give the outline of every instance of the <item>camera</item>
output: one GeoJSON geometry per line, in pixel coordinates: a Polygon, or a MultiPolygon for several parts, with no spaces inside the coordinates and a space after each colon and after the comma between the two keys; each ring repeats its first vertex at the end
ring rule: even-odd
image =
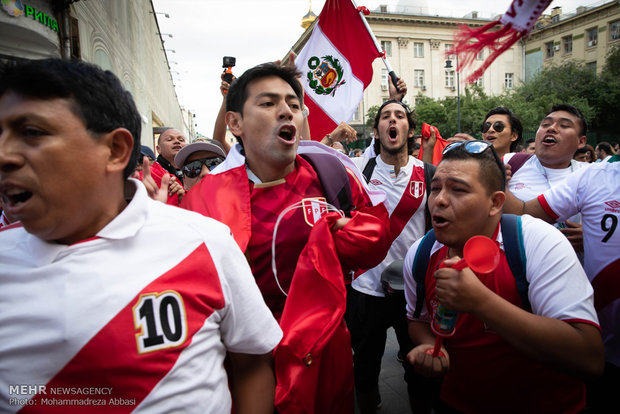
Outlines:
{"type": "Polygon", "coordinates": [[[236,58],[231,56],[224,56],[223,59],[223,63],[222,67],[225,68],[224,81],[225,81],[230,84],[232,82],[233,76],[232,71],[232,67],[234,67],[236,63],[236,58]]]}
{"type": "Polygon", "coordinates": [[[235,66],[236,64],[236,58],[231,56],[224,56],[223,59],[223,63],[222,67],[225,68],[231,68],[235,66]]]}

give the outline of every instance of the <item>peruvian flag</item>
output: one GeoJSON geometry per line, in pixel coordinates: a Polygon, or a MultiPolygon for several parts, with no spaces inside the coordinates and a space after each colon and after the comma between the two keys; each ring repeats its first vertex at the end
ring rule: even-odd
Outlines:
{"type": "Polygon", "coordinates": [[[372,62],[381,55],[360,14],[350,0],[327,0],[319,16],[310,38],[296,59],[297,68],[301,71],[305,92],[305,104],[309,110],[309,122],[312,139],[320,141],[324,136],[332,131],[342,122],[350,122],[363,96],[363,92],[372,79],[372,62]]]}

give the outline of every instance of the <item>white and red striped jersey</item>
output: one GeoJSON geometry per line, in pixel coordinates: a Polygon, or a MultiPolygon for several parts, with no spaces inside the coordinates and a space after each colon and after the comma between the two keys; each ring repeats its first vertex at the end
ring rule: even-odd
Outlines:
{"type": "Polygon", "coordinates": [[[273,350],[283,335],[262,298],[245,259],[225,225],[197,214],[150,200],[141,182],[131,180],[125,185],[135,195],[124,210],[94,237],[72,245],[51,244],[28,233],[17,224],[0,229],[0,353],[0,412],[11,412],[93,412],[104,401],[103,411],[168,412],[230,412],[231,402],[227,376],[223,364],[227,351],[250,354],[263,354],[273,350]]]}
{"type": "MultiPolygon", "coordinates": [[[[409,155],[408,163],[400,169],[397,175],[393,166],[385,163],[379,154],[376,158],[376,165],[370,178],[369,187],[373,189],[385,192],[387,199],[385,203],[390,215],[390,229],[392,244],[384,260],[377,266],[358,276],[351,284],[354,289],[369,295],[384,297],[385,293],[381,283],[381,274],[386,267],[395,260],[403,260],[409,248],[414,242],[425,234],[425,207],[427,198],[424,174],[424,162],[409,155]]],[[[358,157],[352,159],[361,170],[363,170],[369,158],[358,157]]]]}
{"type": "Polygon", "coordinates": [[[599,163],[578,171],[571,175],[561,184],[543,193],[538,199],[545,211],[556,220],[562,220],[576,213],[582,214],[584,253],[584,268],[594,288],[595,305],[599,315],[606,351],[606,359],[620,367],[620,199],[620,162],[614,163],[599,163]]]}

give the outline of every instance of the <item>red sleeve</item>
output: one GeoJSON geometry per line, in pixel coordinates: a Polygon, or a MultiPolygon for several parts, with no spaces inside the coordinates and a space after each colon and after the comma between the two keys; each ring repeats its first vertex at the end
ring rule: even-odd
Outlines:
{"type": "Polygon", "coordinates": [[[349,173],[352,192],[353,201],[357,209],[351,212],[351,219],[343,228],[336,231],[333,235],[336,248],[345,276],[350,269],[356,272],[374,267],[384,259],[390,247],[389,220],[389,215],[383,203],[373,206],[370,199],[357,179],[353,174],[349,173]]]}
{"type": "Polygon", "coordinates": [[[537,197],[537,198],[540,204],[543,209],[553,220],[557,220],[559,217],[551,208],[548,203],[543,194],[542,194],[537,197]]]}
{"type": "MultiPolygon", "coordinates": [[[[161,182],[164,174],[168,174],[168,172],[159,164],[156,162],[150,167],[151,171],[151,175],[157,186],[161,189],[161,182]]],[[[168,196],[166,204],[176,206],[180,205],[177,194],[172,195],[174,196],[168,196]]],[[[140,173],[140,178],[142,181],[142,170],[140,173]]]]}

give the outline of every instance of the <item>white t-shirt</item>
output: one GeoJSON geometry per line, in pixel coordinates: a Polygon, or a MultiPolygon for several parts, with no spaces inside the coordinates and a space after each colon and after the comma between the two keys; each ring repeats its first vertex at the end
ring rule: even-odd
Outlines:
{"type": "MultiPolygon", "coordinates": [[[[543,412],[552,412],[554,407],[565,412],[585,404],[585,391],[577,379],[569,377],[525,356],[514,348],[493,329],[469,313],[463,313],[458,316],[455,334],[445,342],[451,358],[450,369],[443,380],[442,397],[447,403],[464,412],[528,412],[534,407],[544,407],[543,412]],[[525,392],[521,389],[524,383],[529,387],[525,392]]],[[[556,229],[541,220],[526,216],[522,216],[522,231],[526,260],[526,278],[529,282],[528,295],[534,314],[571,323],[588,323],[597,327],[598,321],[593,302],[593,290],[568,240],[556,229]]],[[[494,292],[501,292],[502,297],[516,305],[520,302],[512,274],[504,257],[494,273],[479,276],[481,283],[494,292]]],[[[412,265],[420,242],[417,242],[407,254],[404,265],[406,298],[408,318],[413,319],[416,302],[416,284],[412,274],[412,265]]],[[[419,319],[429,323],[433,314],[429,314],[427,302],[433,310],[438,306],[431,280],[426,277],[426,299],[419,319]]],[[[437,265],[438,254],[444,254],[443,244],[436,242],[431,251],[432,257],[429,261],[433,266],[437,265]]],[[[503,250],[501,231],[496,239],[503,250]]]]}
{"type": "Polygon", "coordinates": [[[540,203],[551,217],[561,220],[578,212],[582,213],[585,260],[585,270],[594,287],[597,308],[603,332],[607,360],[620,367],[620,298],[616,292],[620,292],[620,274],[617,270],[620,256],[620,162],[594,164],[589,168],[578,171],[561,184],[543,193],[539,198],[540,203]]]}
{"type": "MultiPolygon", "coordinates": [[[[526,278],[529,283],[528,296],[534,314],[561,320],[584,320],[598,322],[593,303],[593,290],[568,240],[556,228],[541,220],[525,214],[522,218],[522,233],[526,259],[526,278]]],[[[408,319],[413,319],[416,302],[416,284],[412,274],[412,267],[420,241],[419,239],[408,251],[403,266],[408,319]]],[[[430,321],[432,316],[428,312],[424,304],[419,320],[430,321]]],[[[436,241],[431,250],[431,255],[435,254],[443,245],[436,241]]],[[[496,238],[502,250],[504,249],[501,230],[496,238]]]]}
{"type": "MultiPolygon", "coordinates": [[[[380,264],[357,277],[351,284],[354,289],[367,294],[381,297],[385,296],[381,281],[381,274],[386,267],[395,260],[402,260],[411,244],[425,234],[425,208],[427,197],[424,180],[424,162],[409,155],[408,164],[401,168],[396,176],[394,166],[387,164],[378,155],[369,185],[371,189],[381,190],[386,193],[387,199],[385,204],[390,215],[390,221],[392,229],[403,228],[392,244],[385,258],[380,264]],[[400,207],[396,209],[405,195],[410,201],[419,200],[419,207],[415,210],[400,207]],[[411,177],[415,167],[417,178],[411,177]]],[[[369,159],[360,157],[352,159],[362,171],[369,159]]]]}
{"type": "MultiPolygon", "coordinates": [[[[541,165],[537,157],[533,155],[513,174],[508,184],[509,190],[518,198],[523,201],[528,201],[536,197],[550,188],[561,183],[573,172],[589,164],[583,163],[573,160],[568,168],[558,169],[547,168],[541,165]]],[[[503,160],[506,165],[515,153],[504,154],[503,160]]]]}
{"type": "Polygon", "coordinates": [[[198,214],[150,200],[143,185],[131,179],[125,187],[135,195],[125,209],[94,237],[72,245],[49,243],[27,233],[23,227],[6,227],[0,231],[0,339],[0,399],[0,412],[16,412],[24,406],[10,399],[29,400],[42,407],[60,401],[60,405],[75,405],[89,397],[104,402],[111,409],[123,402],[138,412],[230,412],[231,400],[227,376],[222,364],[227,352],[262,354],[271,351],[281,339],[282,332],[263,300],[245,259],[225,225],[198,214]],[[14,388],[19,384],[34,386],[30,389],[14,388]]]}

